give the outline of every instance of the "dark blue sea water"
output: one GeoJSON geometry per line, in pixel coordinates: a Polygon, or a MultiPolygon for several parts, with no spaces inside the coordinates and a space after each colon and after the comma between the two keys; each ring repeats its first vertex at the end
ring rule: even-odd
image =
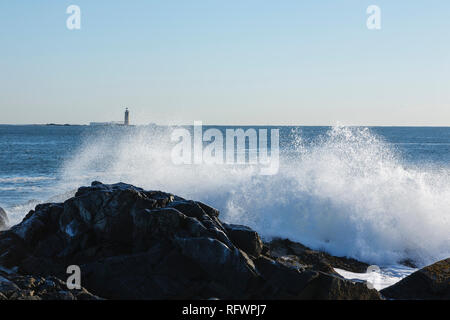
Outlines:
{"type": "Polygon", "coordinates": [[[410,257],[426,262],[450,255],[450,127],[372,127],[368,128],[328,127],[280,127],[280,172],[273,176],[262,176],[251,168],[222,165],[173,165],[170,160],[170,152],[174,145],[170,140],[171,128],[138,127],[42,126],[36,125],[22,126],[0,125],[0,205],[9,213],[11,224],[19,222],[27,212],[41,201],[62,201],[72,195],[77,187],[95,180],[109,183],[121,181],[152,189],[158,189],[205,201],[220,209],[224,220],[250,225],[266,236],[283,236],[298,240],[315,248],[322,248],[331,252],[381,263],[390,263],[410,257]]]}

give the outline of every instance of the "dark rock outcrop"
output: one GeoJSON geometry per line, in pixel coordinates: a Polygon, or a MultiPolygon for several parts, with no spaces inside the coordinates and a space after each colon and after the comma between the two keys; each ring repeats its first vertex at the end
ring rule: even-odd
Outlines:
{"type": "Polygon", "coordinates": [[[406,277],[397,283],[380,291],[384,296],[391,299],[404,299],[435,300],[439,299],[446,300],[450,300],[450,258],[447,259],[442,260],[419,270],[406,277]]]}
{"type": "Polygon", "coordinates": [[[203,203],[184,199],[168,193],[157,191],[148,191],[126,184],[105,185],[94,181],[91,186],[79,188],[74,197],[62,203],[52,203],[39,205],[25,217],[23,221],[9,230],[0,233],[0,265],[17,270],[17,274],[65,279],[67,265],[79,265],[81,270],[81,284],[88,290],[99,297],[113,299],[205,299],[213,297],[227,299],[380,299],[378,292],[367,288],[364,283],[356,283],[340,278],[329,269],[324,272],[312,266],[305,266],[281,255],[271,255],[272,250],[264,250],[259,234],[247,227],[223,224],[219,219],[219,211],[203,203]]]}
{"type": "Polygon", "coordinates": [[[313,250],[299,243],[291,241],[287,239],[275,239],[266,244],[269,255],[278,258],[289,258],[297,263],[325,272],[334,272],[333,267],[342,269],[358,273],[362,273],[366,272],[369,266],[368,264],[354,259],[343,257],[335,257],[325,252],[313,250]]]}
{"type": "Polygon", "coordinates": [[[263,248],[263,243],[257,232],[248,227],[240,225],[231,224],[227,224],[223,224],[230,239],[235,245],[244,251],[248,254],[254,257],[258,257],[261,253],[263,248]]]}
{"type": "Polygon", "coordinates": [[[317,251],[311,249],[299,243],[294,242],[287,239],[275,239],[266,244],[269,255],[279,259],[287,260],[293,263],[301,264],[317,270],[330,273],[334,273],[333,267],[338,268],[357,273],[365,273],[370,265],[350,258],[333,256],[325,252],[317,251]]]}
{"type": "Polygon", "coordinates": [[[355,299],[362,300],[376,300],[380,299],[379,293],[375,290],[369,290],[365,284],[358,282],[352,282],[334,274],[327,273],[299,265],[295,266],[279,260],[274,260],[266,256],[260,256],[255,262],[256,267],[264,278],[264,282],[260,290],[264,293],[263,297],[274,299],[286,299],[349,300],[355,299]]]}
{"type": "Polygon", "coordinates": [[[4,209],[0,207],[0,231],[5,230],[7,228],[9,221],[6,213],[4,209]]]}

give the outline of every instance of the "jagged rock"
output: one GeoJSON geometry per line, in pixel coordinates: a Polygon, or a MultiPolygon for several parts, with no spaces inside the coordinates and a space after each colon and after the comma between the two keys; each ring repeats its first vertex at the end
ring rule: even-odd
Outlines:
{"type": "Polygon", "coordinates": [[[300,264],[310,266],[316,270],[330,273],[334,273],[333,267],[342,269],[357,273],[362,273],[366,272],[369,265],[351,258],[333,256],[325,252],[317,251],[311,249],[299,243],[294,242],[287,239],[275,239],[266,244],[268,252],[270,255],[277,258],[288,257],[296,261],[300,264]]]}
{"type": "Polygon", "coordinates": [[[308,271],[301,269],[292,268],[276,262],[276,261],[266,256],[261,256],[255,260],[255,264],[262,277],[265,279],[261,289],[261,293],[263,296],[268,295],[273,299],[293,299],[298,298],[302,291],[306,286],[308,282],[312,280],[316,275],[316,273],[312,271],[308,271]]]}
{"type": "Polygon", "coordinates": [[[355,299],[362,300],[380,300],[380,295],[376,290],[370,289],[363,283],[349,281],[336,275],[319,271],[303,266],[295,266],[278,262],[267,257],[262,256],[255,261],[255,264],[265,280],[264,287],[261,292],[269,292],[272,299],[298,299],[339,300],[351,300],[355,299]]]}
{"type": "MultiPolygon", "coordinates": [[[[80,265],[82,285],[92,293],[103,298],[120,299],[204,299],[212,297],[223,299],[277,299],[282,298],[305,299],[380,299],[376,290],[369,290],[363,283],[356,283],[316,270],[297,261],[298,257],[289,258],[270,254],[274,248],[264,250],[261,240],[256,232],[244,226],[229,225],[221,223],[218,210],[200,202],[188,200],[160,191],[148,191],[123,183],[107,185],[94,181],[91,186],[79,188],[74,197],[62,203],[52,203],[39,205],[27,215],[21,223],[0,234],[0,265],[17,269],[18,274],[36,277],[50,276],[65,280],[67,265],[80,265]]],[[[71,292],[53,292],[53,299],[67,299],[78,298],[71,292]]],[[[298,254],[297,244],[289,243],[289,248],[298,254]]],[[[8,289],[9,284],[5,282],[5,292],[13,289],[8,289]]],[[[28,293],[24,291],[23,296],[30,297],[28,293]]]]}
{"type": "Polygon", "coordinates": [[[380,295],[377,290],[369,289],[366,284],[358,282],[352,282],[344,279],[336,275],[324,273],[319,271],[318,276],[308,283],[301,293],[299,298],[325,300],[380,300],[380,295]]]}
{"type": "Polygon", "coordinates": [[[406,299],[435,300],[439,299],[444,300],[450,300],[450,257],[418,270],[397,283],[389,287],[382,290],[381,292],[385,297],[393,299],[406,299]]]}
{"type": "Polygon", "coordinates": [[[69,290],[64,282],[54,277],[43,278],[41,277],[18,275],[11,271],[8,272],[0,271],[0,300],[99,300],[100,298],[88,292],[86,289],[82,288],[78,290],[69,290]]]}
{"type": "Polygon", "coordinates": [[[0,231],[7,229],[7,228],[9,221],[6,213],[4,209],[0,207],[0,231]]]}
{"type": "Polygon", "coordinates": [[[261,253],[263,248],[263,244],[257,232],[246,226],[231,224],[223,224],[230,238],[235,245],[250,255],[254,257],[258,257],[261,253]]]}

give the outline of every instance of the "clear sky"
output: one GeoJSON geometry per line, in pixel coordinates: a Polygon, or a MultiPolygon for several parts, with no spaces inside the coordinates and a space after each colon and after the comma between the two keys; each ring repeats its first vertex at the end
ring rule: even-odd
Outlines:
{"type": "Polygon", "coordinates": [[[38,0],[1,0],[0,5],[0,123],[82,123],[123,119],[123,106],[130,107],[132,123],[190,123],[194,120],[201,120],[206,124],[267,124],[332,125],[338,123],[352,125],[450,125],[450,0],[333,0],[176,0],[38,0]],[[71,3],[81,7],[81,30],[70,30],[66,28],[67,8],[71,3]],[[368,30],[366,8],[373,3],[381,8],[381,30],[368,30]]]}

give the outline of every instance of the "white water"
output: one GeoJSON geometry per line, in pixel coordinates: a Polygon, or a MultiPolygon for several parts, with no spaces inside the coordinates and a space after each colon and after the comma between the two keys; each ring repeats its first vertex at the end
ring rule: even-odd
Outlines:
{"type": "Polygon", "coordinates": [[[412,273],[418,270],[418,269],[411,268],[399,265],[396,265],[383,268],[378,271],[363,273],[356,273],[347,271],[342,269],[334,268],[336,272],[345,278],[351,280],[365,283],[370,282],[375,289],[379,291],[383,289],[393,285],[412,273]]]}
{"type": "MultiPolygon", "coordinates": [[[[29,211],[34,209],[38,204],[44,203],[59,202],[63,202],[68,199],[74,196],[77,190],[69,190],[71,191],[64,192],[52,197],[40,200],[36,199],[32,199],[24,203],[18,204],[11,207],[3,208],[7,213],[9,227],[13,226],[21,222],[24,217],[29,211]]],[[[30,188],[28,187],[25,189],[30,190],[30,188]]],[[[15,187],[15,191],[19,188],[15,187]]]]}
{"type": "Polygon", "coordinates": [[[316,249],[323,249],[335,255],[344,255],[381,266],[392,265],[404,259],[412,259],[420,265],[425,265],[450,256],[450,178],[449,169],[405,168],[398,156],[391,148],[368,130],[335,127],[311,145],[302,144],[302,136],[297,136],[295,143],[297,153],[280,159],[280,172],[274,176],[260,176],[255,168],[211,165],[189,166],[176,166],[171,163],[170,152],[173,145],[168,142],[168,134],[157,134],[149,130],[139,130],[120,137],[108,134],[88,139],[72,160],[65,163],[61,173],[66,184],[57,188],[63,190],[69,190],[97,179],[105,183],[126,182],[148,189],[164,190],[188,198],[204,201],[221,210],[221,217],[224,221],[249,225],[267,238],[275,236],[286,237],[316,249]]]}
{"type": "Polygon", "coordinates": [[[30,177],[26,176],[24,177],[16,177],[4,178],[0,178],[0,183],[8,183],[15,182],[13,183],[22,182],[34,182],[46,180],[54,180],[54,178],[50,177],[42,176],[34,177],[30,177]]]}

